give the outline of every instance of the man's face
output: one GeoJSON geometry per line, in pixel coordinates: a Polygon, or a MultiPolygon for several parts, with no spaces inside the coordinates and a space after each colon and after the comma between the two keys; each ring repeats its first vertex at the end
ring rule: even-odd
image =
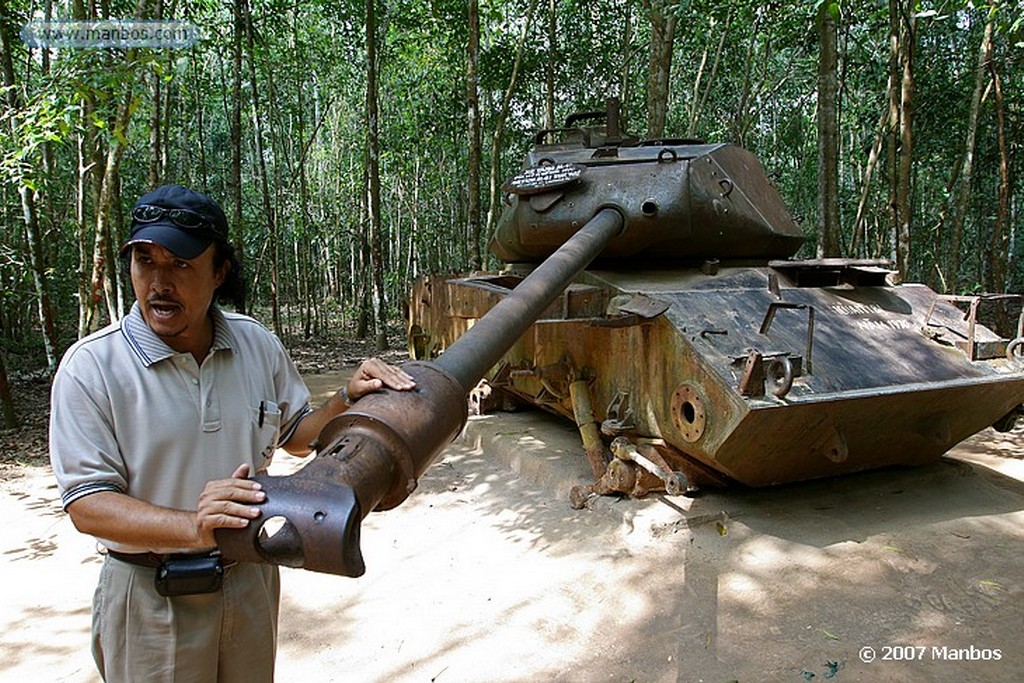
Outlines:
{"type": "Polygon", "coordinates": [[[215,249],[213,245],[197,257],[189,260],[178,257],[162,246],[146,243],[136,243],[132,248],[130,269],[133,288],[144,319],[154,333],[173,349],[180,352],[191,352],[201,358],[206,352],[212,339],[212,323],[207,315],[215,290],[223,283],[230,265],[226,262],[217,270],[214,266],[215,249]]]}

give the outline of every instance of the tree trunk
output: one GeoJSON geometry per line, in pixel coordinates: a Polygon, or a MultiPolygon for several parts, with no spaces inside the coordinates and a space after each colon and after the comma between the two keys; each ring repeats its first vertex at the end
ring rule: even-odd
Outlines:
{"type": "Polygon", "coordinates": [[[993,23],[990,19],[986,24],[983,38],[979,50],[973,91],[965,140],[963,157],[955,201],[953,223],[951,229],[949,252],[950,256],[947,280],[951,292],[955,293],[960,290],[960,284],[963,280],[960,273],[962,262],[964,224],[969,209],[972,192],[973,165],[976,148],[976,138],[982,100],[987,74],[987,59],[990,57],[993,23]]]}
{"type": "Polygon", "coordinates": [[[705,109],[706,103],[713,86],[730,27],[732,14],[730,13],[724,27],[718,31],[718,42],[710,73],[703,87],[701,88],[707,55],[707,46],[716,34],[714,20],[710,23],[711,28],[704,49],[700,66],[694,84],[687,129],[686,138],[697,138],[697,128],[700,116],[705,109]]]}
{"type": "MultiPolygon", "coordinates": [[[[624,103],[632,101],[631,88],[634,79],[630,72],[630,66],[634,58],[639,52],[640,48],[636,46],[633,37],[632,7],[627,2],[624,6],[625,16],[623,20],[623,26],[619,43],[621,47],[618,52],[622,55],[619,67],[619,101],[624,103]]],[[[632,129],[628,111],[620,111],[620,130],[626,131],[632,129]]]]}
{"type": "Polygon", "coordinates": [[[17,416],[14,407],[14,400],[3,360],[2,354],[0,354],[0,407],[2,411],[5,428],[12,429],[18,426],[17,416]]]}
{"type": "MultiPolygon", "coordinates": [[[[168,83],[163,90],[162,121],[161,130],[161,154],[159,166],[159,180],[160,184],[166,183],[169,177],[176,177],[187,182],[183,184],[193,185],[187,176],[192,172],[192,168],[182,169],[175,169],[171,167],[172,162],[171,153],[174,146],[170,141],[170,136],[174,130],[182,131],[182,126],[176,126],[174,121],[175,111],[179,89],[179,82],[176,78],[168,83]]],[[[169,69],[174,68],[169,65],[169,69]]]]}
{"type": "Polygon", "coordinates": [[[383,351],[388,347],[386,304],[383,276],[385,266],[383,259],[381,226],[380,168],[378,86],[378,69],[376,49],[376,23],[375,0],[366,0],[367,77],[366,100],[367,144],[368,154],[368,213],[370,237],[369,242],[369,256],[372,281],[372,301],[375,318],[375,346],[378,351],[383,351]]]}
{"type": "MultiPolygon", "coordinates": [[[[129,136],[128,132],[133,115],[139,104],[129,74],[134,75],[137,55],[136,48],[128,48],[125,52],[123,61],[125,76],[130,84],[110,127],[110,137],[105,154],[97,150],[95,158],[99,166],[92,174],[96,186],[95,229],[91,254],[91,272],[86,285],[86,297],[79,330],[88,333],[98,329],[100,324],[99,306],[101,302],[105,304],[108,320],[112,322],[120,318],[122,311],[118,304],[114,239],[117,237],[115,212],[119,212],[120,165],[129,136]]],[[[135,20],[143,20],[151,16],[146,0],[138,0],[134,15],[135,20]]]]}
{"type": "MultiPolygon", "coordinates": [[[[25,181],[32,179],[22,176],[18,189],[20,198],[29,260],[35,292],[37,316],[42,333],[48,369],[52,371],[56,368],[57,358],[57,339],[52,307],[49,294],[49,285],[43,247],[43,242],[37,207],[37,192],[25,181]]],[[[6,92],[6,103],[12,111],[17,111],[20,106],[11,51],[12,39],[9,22],[2,20],[0,26],[0,65],[6,92]]],[[[9,117],[12,139],[17,139],[18,131],[15,117],[9,117]]],[[[0,0],[0,16],[6,18],[7,10],[0,0]]]]}
{"type": "MultiPolygon", "coordinates": [[[[235,245],[238,262],[244,265],[244,251],[241,176],[242,158],[242,83],[243,53],[242,44],[246,24],[241,2],[234,2],[233,7],[233,32],[231,50],[233,68],[229,128],[229,134],[231,153],[228,181],[229,197],[229,204],[231,208],[231,222],[230,233],[235,245]]],[[[237,312],[246,312],[246,299],[243,287],[243,300],[238,302],[237,312]]]]}
{"type": "Polygon", "coordinates": [[[110,222],[110,233],[112,237],[108,244],[107,270],[108,300],[108,305],[112,307],[112,316],[119,319],[128,309],[128,301],[122,276],[122,270],[119,265],[118,250],[125,233],[124,226],[124,216],[121,210],[121,187],[122,181],[120,172],[113,177],[110,222]]]}
{"type": "Polygon", "coordinates": [[[818,201],[817,230],[818,235],[817,258],[836,257],[841,255],[839,235],[838,163],[838,128],[837,105],[838,90],[837,17],[839,10],[837,3],[824,2],[819,11],[819,45],[817,119],[818,141],[818,201]]]}
{"type": "Polygon", "coordinates": [[[278,274],[279,261],[277,257],[278,236],[275,215],[271,198],[268,176],[265,159],[261,119],[259,114],[260,102],[255,62],[254,41],[254,28],[248,0],[242,0],[241,4],[245,19],[252,112],[253,129],[258,172],[264,213],[268,234],[270,255],[270,280],[272,324],[274,331],[279,337],[282,333],[278,287],[279,283],[278,274]]]}
{"type": "MultiPolygon", "coordinates": [[[[420,211],[414,210],[410,212],[411,218],[410,237],[408,241],[406,273],[410,279],[418,278],[420,269],[418,260],[417,237],[421,234],[420,219],[420,211]]],[[[422,170],[421,171],[422,162],[421,157],[417,156],[414,161],[414,177],[412,207],[420,207],[420,198],[422,170]]]]}
{"type": "MultiPolygon", "coordinates": [[[[303,338],[308,340],[313,332],[313,311],[311,289],[313,269],[307,265],[312,247],[309,237],[312,230],[309,203],[309,191],[304,151],[306,147],[305,140],[305,102],[303,96],[303,88],[296,88],[296,139],[301,151],[296,162],[299,186],[299,212],[297,218],[298,224],[296,232],[298,238],[294,241],[295,245],[296,278],[296,286],[302,312],[303,338]]],[[[297,59],[301,59],[301,55],[296,54],[297,59]]]]}
{"type": "Polygon", "coordinates": [[[904,27],[901,43],[901,55],[902,77],[901,83],[900,150],[898,201],[900,218],[897,236],[897,268],[902,278],[906,278],[909,272],[911,253],[911,234],[910,230],[913,218],[912,188],[914,94],[915,88],[913,67],[916,36],[916,14],[913,6],[908,3],[904,21],[904,27]]]}
{"type": "Polygon", "coordinates": [[[370,193],[369,182],[370,146],[367,135],[367,142],[363,148],[363,160],[360,184],[360,200],[359,213],[355,228],[356,242],[350,251],[349,286],[352,296],[357,303],[356,330],[356,338],[365,339],[369,334],[371,309],[369,261],[369,199],[370,193]]]}
{"type": "Polygon", "coordinates": [[[556,80],[555,75],[557,68],[557,23],[556,0],[549,0],[548,9],[547,38],[548,38],[545,83],[545,115],[544,128],[551,129],[556,128],[554,99],[556,80]]]}
{"type": "Polygon", "coordinates": [[[995,94],[995,108],[997,116],[997,137],[1000,162],[999,166],[1000,176],[997,211],[989,253],[988,281],[986,287],[990,292],[1003,293],[1007,287],[1006,278],[1009,249],[1009,238],[1007,227],[1010,223],[1009,210],[1010,179],[1009,160],[1006,135],[1006,112],[1000,80],[990,40],[988,63],[995,94]]]}
{"type": "Polygon", "coordinates": [[[87,200],[91,176],[94,171],[93,154],[93,141],[95,134],[88,124],[88,103],[83,101],[79,118],[80,128],[76,138],[76,152],[77,162],[75,219],[78,255],[77,286],[78,310],[78,327],[77,336],[82,339],[87,333],[86,321],[88,317],[88,282],[85,270],[88,259],[88,244],[89,228],[86,212],[87,200]]]}
{"type": "MultiPolygon", "coordinates": [[[[86,95],[78,98],[80,109],[78,119],[78,131],[76,135],[76,149],[77,165],[75,217],[77,250],[78,254],[76,277],[78,309],[78,324],[77,335],[80,339],[88,334],[87,323],[89,316],[89,284],[86,272],[89,255],[89,241],[90,229],[87,213],[88,197],[90,190],[90,183],[95,175],[99,159],[96,149],[96,129],[90,124],[94,106],[86,95]]],[[[77,21],[87,20],[87,16],[81,0],[70,2],[73,19],[77,21]]]]}
{"type": "Polygon", "coordinates": [[[884,109],[876,127],[876,133],[862,177],[862,187],[854,223],[852,243],[850,248],[851,256],[855,257],[859,254],[869,257],[868,242],[865,226],[865,213],[870,195],[871,185],[874,171],[877,166],[885,137],[886,123],[889,117],[888,109],[884,109]]]}
{"type": "Polygon", "coordinates": [[[42,240],[35,200],[36,193],[23,184],[19,189],[21,200],[25,229],[36,299],[37,316],[42,332],[48,371],[55,371],[57,363],[57,336],[52,307],[49,294],[50,285],[46,274],[47,270],[43,252],[42,240]]]}
{"type": "Polygon", "coordinates": [[[468,0],[468,39],[466,67],[467,121],[468,155],[467,184],[467,238],[469,245],[470,269],[479,270],[483,266],[480,246],[481,230],[481,205],[480,188],[481,166],[481,129],[479,99],[479,76],[478,72],[480,31],[478,4],[478,0],[468,0]]]}
{"type": "MultiPolygon", "coordinates": [[[[0,69],[2,69],[3,84],[6,89],[5,95],[6,103],[11,111],[16,111],[19,106],[17,90],[14,88],[15,76],[11,46],[14,42],[14,38],[10,33],[13,28],[8,20],[8,11],[5,5],[5,0],[0,0],[0,69]]],[[[15,122],[11,119],[12,131],[15,122]]]]}
{"type": "Polygon", "coordinates": [[[895,261],[895,236],[898,223],[897,200],[897,170],[899,154],[898,145],[898,135],[900,115],[900,106],[899,85],[901,78],[899,65],[900,35],[900,0],[888,0],[889,18],[889,50],[887,87],[888,103],[888,118],[886,134],[886,171],[888,190],[887,203],[889,218],[888,240],[891,256],[895,261]]]}
{"type": "Polygon", "coordinates": [[[489,237],[492,233],[499,206],[499,190],[502,140],[504,127],[511,107],[512,98],[517,84],[525,43],[531,27],[537,0],[531,0],[516,50],[512,72],[502,102],[500,110],[496,118],[491,143],[491,159],[489,179],[489,196],[488,209],[484,234],[489,237]]]}
{"type": "Polygon", "coordinates": [[[273,296],[277,303],[277,316],[283,337],[291,336],[290,318],[287,314],[292,299],[289,295],[290,278],[282,276],[281,252],[287,253],[288,245],[284,244],[288,237],[288,215],[284,207],[282,178],[285,174],[280,171],[281,163],[288,169],[287,133],[280,117],[282,109],[278,104],[282,101],[278,96],[272,58],[268,54],[265,58],[265,89],[267,109],[263,114],[265,119],[260,121],[261,140],[265,137],[269,148],[263,154],[269,158],[269,164],[265,172],[267,193],[273,218],[273,238],[271,242],[271,262],[274,285],[273,296]]]}
{"type": "Polygon", "coordinates": [[[903,281],[908,276],[911,246],[910,239],[910,225],[912,218],[911,189],[912,173],[912,137],[914,84],[913,75],[913,45],[915,38],[915,20],[912,7],[909,3],[905,5],[899,0],[890,0],[890,44],[889,79],[890,123],[888,156],[890,180],[890,208],[892,219],[892,242],[898,281],[903,281]]]}
{"type": "Polygon", "coordinates": [[[150,141],[149,164],[149,188],[154,189],[162,184],[161,181],[163,174],[161,166],[163,141],[161,133],[162,115],[162,77],[159,72],[152,73],[153,83],[151,97],[150,126],[149,137],[150,141]]]}
{"type": "Polygon", "coordinates": [[[117,203],[117,186],[124,146],[121,141],[127,139],[127,132],[134,107],[134,95],[129,92],[117,117],[115,132],[112,136],[107,150],[96,209],[95,232],[92,253],[92,269],[88,286],[89,300],[85,322],[87,332],[95,331],[100,325],[99,306],[102,301],[106,305],[108,321],[112,322],[120,318],[121,312],[117,307],[115,286],[110,277],[114,259],[113,237],[117,237],[112,228],[113,222],[112,213],[119,210],[117,203]]]}
{"type": "MultiPolygon", "coordinates": [[[[193,78],[192,87],[193,99],[192,103],[196,116],[195,126],[196,144],[196,150],[198,157],[198,184],[201,192],[210,194],[209,183],[209,175],[207,161],[205,135],[206,137],[206,127],[203,113],[202,96],[202,89],[195,57],[193,53],[190,63],[193,78]]],[[[230,135],[235,132],[231,130],[229,134],[229,141],[234,142],[230,135]]],[[[228,125],[233,124],[233,119],[228,118],[228,125]]],[[[228,184],[232,181],[229,177],[228,184]]],[[[185,140],[187,144],[187,134],[185,140]]]]}
{"type": "Polygon", "coordinates": [[[668,106],[670,76],[677,19],[675,15],[665,16],[658,3],[645,1],[645,6],[648,10],[651,24],[651,39],[648,66],[647,85],[648,89],[647,108],[647,137],[654,139],[663,137],[664,133],[668,106]]]}
{"type": "MultiPolygon", "coordinates": [[[[753,118],[750,112],[750,103],[753,98],[754,84],[753,86],[757,40],[752,37],[763,30],[760,19],[760,14],[757,14],[751,30],[751,36],[748,41],[746,54],[742,64],[743,75],[738,102],[733,117],[733,142],[741,147],[746,147],[746,134],[753,118]]],[[[764,58],[762,64],[762,71],[766,71],[770,58],[770,47],[771,41],[765,38],[766,45],[764,58]]],[[[695,134],[695,124],[694,129],[690,134],[695,134]]]]}

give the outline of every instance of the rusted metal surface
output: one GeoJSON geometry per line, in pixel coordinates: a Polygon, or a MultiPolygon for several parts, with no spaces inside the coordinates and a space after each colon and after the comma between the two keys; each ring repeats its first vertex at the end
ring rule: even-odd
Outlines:
{"type": "MultiPolygon", "coordinates": [[[[1024,306],[1021,306],[1024,296],[1014,294],[988,294],[963,296],[949,295],[938,295],[929,310],[926,320],[926,325],[932,325],[932,315],[935,311],[935,305],[941,301],[950,303],[954,305],[962,303],[968,304],[968,309],[964,316],[967,324],[966,338],[956,339],[954,343],[966,353],[971,361],[995,358],[1000,355],[1005,355],[1011,360],[1018,356],[1024,343],[1024,306]],[[1011,303],[1019,308],[1016,327],[1016,337],[1010,341],[1002,339],[983,328],[979,328],[978,316],[982,304],[991,304],[1000,302],[1011,303]]],[[[936,338],[941,337],[941,332],[935,331],[936,338]]],[[[957,330],[951,330],[955,335],[957,330]]]]}
{"type": "Polygon", "coordinates": [[[527,161],[527,167],[573,162],[586,169],[574,185],[517,198],[502,215],[490,249],[505,262],[540,262],[576,231],[583,218],[606,206],[615,206],[622,215],[626,226],[620,235],[611,240],[601,259],[640,258],[647,260],[780,258],[793,254],[804,239],[756,160],[749,152],[726,144],[674,144],[670,141],[663,144],[632,147],[602,147],[603,155],[550,145],[532,151],[527,161]]]}
{"type": "MultiPolygon", "coordinates": [[[[780,273],[780,293],[784,300],[804,307],[778,309],[771,325],[763,326],[767,310],[779,300],[766,286],[769,268],[724,268],[715,276],[690,277],[685,289],[647,282],[642,295],[668,303],[664,313],[650,320],[614,311],[608,316],[579,319],[541,318],[488,375],[496,387],[574,421],[573,401],[560,399],[556,382],[541,380],[546,368],[567,362],[586,375],[594,415],[604,435],[663,439],[666,460],[693,485],[712,485],[717,480],[755,486],[829,476],[894,464],[917,464],[935,459],[961,440],[1013,413],[1024,399],[1024,363],[1003,357],[973,362],[952,341],[938,342],[925,333],[939,319],[950,337],[968,334],[962,312],[940,301],[933,307],[935,293],[920,285],[847,289],[796,287],[780,273]],[[814,308],[812,372],[807,372],[808,308],[814,308]],[[752,359],[760,379],[746,379],[752,359]],[[622,316],[628,324],[608,324],[622,316]]],[[[616,292],[638,287],[632,272],[589,270],[583,277],[588,284],[616,292]]]]}
{"type": "Polygon", "coordinates": [[[611,452],[613,456],[597,479],[594,484],[574,487],[570,494],[570,502],[573,508],[583,508],[588,497],[592,495],[624,494],[633,497],[642,497],[653,491],[662,490],[671,495],[680,494],[687,486],[687,481],[681,473],[674,472],[669,464],[652,444],[644,442],[638,444],[623,436],[613,438],[611,445],[611,452]]]}
{"type": "Polygon", "coordinates": [[[575,421],[580,432],[585,454],[590,465],[595,478],[601,478],[610,460],[610,454],[601,437],[598,421],[595,415],[589,393],[589,383],[587,379],[575,379],[569,386],[569,393],[575,421]]]}
{"type": "Polygon", "coordinates": [[[577,423],[595,482],[574,492],[574,504],[592,493],[642,494],[677,487],[664,473],[684,474],[687,488],[726,484],[760,486],[934,460],[958,442],[988,426],[1008,430],[1024,409],[1024,308],[1017,319],[1016,336],[1001,337],[980,322],[982,304],[1021,304],[1021,295],[942,296],[922,285],[890,283],[888,261],[847,259],[793,260],[802,238],[755,159],[736,147],[679,141],[640,141],[622,132],[611,110],[607,127],[567,128],[537,136],[525,166],[571,168],[574,180],[512,196],[491,245],[495,255],[511,264],[498,280],[494,274],[477,277],[423,280],[414,290],[430,289],[430,303],[414,295],[409,324],[424,339],[412,351],[445,349],[499,300],[518,289],[519,273],[545,258],[594,206],[616,206],[626,226],[568,291],[585,292],[585,307],[565,292],[487,372],[487,380],[502,391],[577,423]]]}
{"type": "Polygon", "coordinates": [[[316,458],[291,476],[256,476],[266,494],[259,523],[252,523],[243,530],[220,529],[215,533],[221,551],[237,560],[265,562],[349,576],[360,576],[366,571],[359,544],[360,522],[370,511],[389,509],[399,504],[414,490],[418,478],[435,457],[460,431],[466,419],[465,391],[462,384],[432,363],[411,362],[401,365],[416,381],[416,389],[408,392],[387,390],[367,395],[325,427],[318,438],[316,458]]]}
{"type": "Polygon", "coordinates": [[[219,529],[216,533],[218,545],[226,555],[238,560],[272,563],[349,576],[360,576],[366,571],[359,544],[360,522],[372,510],[387,510],[400,504],[415,488],[420,475],[461,430],[467,418],[467,396],[484,374],[621,229],[622,219],[614,209],[603,209],[581,227],[564,245],[501,300],[439,358],[431,362],[411,362],[401,365],[417,382],[414,391],[386,390],[364,396],[349,410],[330,421],[318,436],[315,459],[293,475],[256,477],[266,494],[259,523],[252,523],[245,529],[219,529]]]}

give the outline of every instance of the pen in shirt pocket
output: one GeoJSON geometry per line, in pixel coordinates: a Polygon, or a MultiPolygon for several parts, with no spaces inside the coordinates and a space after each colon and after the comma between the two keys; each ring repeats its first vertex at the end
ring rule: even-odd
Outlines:
{"type": "Polygon", "coordinates": [[[264,423],[265,413],[265,401],[261,401],[259,406],[258,421],[258,427],[261,429],[264,423]]]}

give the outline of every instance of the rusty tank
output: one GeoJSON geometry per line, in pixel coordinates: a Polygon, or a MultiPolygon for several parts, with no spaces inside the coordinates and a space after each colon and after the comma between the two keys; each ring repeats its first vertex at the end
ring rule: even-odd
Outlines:
{"type": "Polygon", "coordinates": [[[577,504],[593,493],[680,492],[710,484],[766,485],[890,465],[928,462],[970,434],[991,425],[1008,430],[1022,410],[1024,398],[1024,316],[1018,316],[1016,336],[1002,338],[979,322],[979,308],[992,302],[1022,304],[1019,296],[946,297],[919,285],[891,285],[885,262],[793,259],[803,237],[753,155],[729,145],[666,140],[642,141],[621,131],[615,102],[611,102],[602,124],[578,125],[595,115],[571,119],[564,129],[539,133],[522,172],[506,184],[510,198],[491,248],[507,265],[502,271],[462,277],[426,277],[415,284],[409,306],[410,361],[401,365],[417,381],[414,391],[383,390],[363,397],[324,427],[315,443],[316,457],[293,475],[256,475],[266,495],[260,518],[243,529],[217,529],[218,549],[234,560],[270,563],[354,577],[366,571],[360,547],[361,522],[369,513],[397,507],[415,490],[419,477],[461,431],[468,417],[467,397],[480,404],[514,397],[575,421],[596,480],[573,493],[577,504]]]}
{"type": "Polygon", "coordinates": [[[483,374],[485,380],[472,394],[481,406],[528,403],[576,423],[595,481],[574,491],[576,505],[592,494],[696,491],[705,486],[738,485],[757,487],[843,474],[892,465],[916,465],[935,460],[965,438],[985,428],[1011,429],[1024,404],[1024,314],[1020,295],[943,296],[921,284],[896,284],[887,260],[794,259],[805,238],[755,156],[736,146],[685,140],[641,140],[621,129],[616,101],[604,112],[571,117],[562,129],[539,131],[519,173],[504,185],[506,204],[489,248],[504,265],[500,271],[420,278],[413,287],[407,312],[410,357],[441,360],[500,302],[529,286],[529,275],[596,215],[610,211],[621,217],[622,226],[595,258],[483,374]],[[1008,305],[1016,332],[1002,337],[981,323],[984,309],[1008,305]]]}

